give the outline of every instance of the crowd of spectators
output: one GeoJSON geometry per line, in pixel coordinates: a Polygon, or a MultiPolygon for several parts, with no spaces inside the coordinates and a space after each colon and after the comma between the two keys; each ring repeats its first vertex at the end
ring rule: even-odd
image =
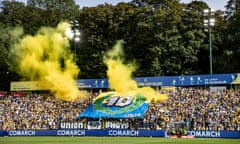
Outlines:
{"type": "Polygon", "coordinates": [[[169,98],[167,102],[159,103],[152,103],[148,111],[147,118],[155,122],[158,125],[156,126],[164,129],[168,129],[170,124],[177,123],[184,123],[187,125],[187,129],[194,130],[215,130],[240,131],[240,91],[231,90],[221,91],[210,91],[207,89],[185,88],[182,88],[174,91],[168,91],[169,98]]]}
{"type": "Polygon", "coordinates": [[[10,95],[1,97],[0,102],[1,107],[0,112],[1,113],[0,118],[0,130],[6,130],[27,129],[57,129],[61,121],[75,121],[78,114],[82,112],[82,111],[87,105],[87,103],[83,103],[79,101],[70,102],[57,99],[47,94],[28,94],[24,96],[18,96],[18,97],[10,95]]]}
{"type": "MultiPolygon", "coordinates": [[[[139,120],[134,120],[135,128],[137,123],[139,128],[158,129],[168,129],[172,123],[182,123],[186,124],[188,130],[217,130],[240,131],[240,91],[234,90],[218,91],[212,92],[207,89],[197,88],[180,88],[175,90],[165,91],[170,98],[166,101],[161,103],[155,102],[150,103],[150,105],[144,119],[139,120]]],[[[58,129],[61,122],[72,122],[77,121],[77,116],[91,103],[93,98],[99,94],[94,92],[85,103],[79,100],[71,102],[56,99],[48,94],[30,94],[30,93],[23,96],[18,96],[18,97],[10,95],[0,97],[0,130],[32,129],[58,129]]]]}

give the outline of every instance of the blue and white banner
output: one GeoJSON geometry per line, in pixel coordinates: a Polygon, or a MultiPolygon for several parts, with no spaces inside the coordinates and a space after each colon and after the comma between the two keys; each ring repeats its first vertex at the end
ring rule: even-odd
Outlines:
{"type": "Polygon", "coordinates": [[[188,135],[196,137],[200,137],[215,138],[220,138],[221,136],[221,135],[220,131],[188,131],[188,135]]]}
{"type": "MultiPolygon", "coordinates": [[[[164,137],[165,135],[165,131],[163,130],[139,130],[119,129],[108,129],[94,130],[74,129],[60,129],[58,130],[19,130],[1,131],[0,129],[0,136],[125,136],[130,137],[128,136],[141,137],[147,137],[145,136],[151,137],[164,137]]],[[[238,131],[188,131],[188,135],[191,136],[198,138],[240,138],[240,132],[238,131]]]]}
{"type": "MultiPolygon", "coordinates": [[[[132,79],[136,81],[138,85],[139,86],[193,86],[212,85],[225,85],[236,84],[240,84],[240,74],[236,73],[231,73],[229,74],[217,74],[195,75],[191,75],[171,76],[164,76],[144,77],[137,77],[132,79]]],[[[106,79],[83,79],[77,80],[78,87],[81,88],[109,88],[108,79],[104,78],[106,79]]]]}
{"type": "Polygon", "coordinates": [[[123,136],[132,137],[130,136],[139,137],[151,136],[154,137],[164,137],[164,133],[165,134],[163,130],[155,131],[157,130],[132,130],[124,129],[126,130],[120,129],[115,129],[105,130],[107,129],[99,130],[84,130],[78,129],[74,130],[70,129],[67,130],[61,129],[59,130],[13,130],[6,132],[8,131],[0,131],[0,136],[123,136]]]}
{"type": "Polygon", "coordinates": [[[238,131],[212,131],[208,130],[204,131],[199,131],[193,130],[195,131],[188,131],[188,135],[191,136],[193,136],[197,138],[240,138],[240,132],[238,131]]]}
{"type": "Polygon", "coordinates": [[[83,117],[98,118],[143,118],[147,110],[149,105],[146,101],[146,97],[142,96],[143,95],[138,94],[135,96],[120,96],[115,94],[117,93],[113,92],[107,92],[109,93],[104,93],[99,96],[94,100],[92,104],[89,105],[79,116],[79,118],[83,117]]]}
{"type": "MultiPolygon", "coordinates": [[[[197,75],[191,75],[171,76],[163,76],[143,77],[136,77],[132,79],[136,81],[138,86],[190,86],[194,86],[215,85],[223,85],[240,84],[240,74],[236,73],[229,73],[231,74],[227,74],[197,75]]],[[[100,78],[98,79],[80,79],[76,81],[77,85],[78,88],[87,89],[95,89],[93,88],[102,89],[109,88],[109,86],[108,79],[104,78],[100,78]]],[[[25,91],[42,90],[43,88],[38,86],[40,85],[36,82],[30,81],[21,81],[19,82],[11,82],[11,91],[18,91],[23,90],[25,91]]],[[[46,90],[49,88],[44,88],[44,90],[46,90]]]]}

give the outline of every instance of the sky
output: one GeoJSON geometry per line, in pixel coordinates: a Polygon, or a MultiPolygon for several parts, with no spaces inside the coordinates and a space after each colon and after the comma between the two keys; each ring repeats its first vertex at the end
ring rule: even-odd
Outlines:
{"type": "MultiPolygon", "coordinates": [[[[108,3],[115,5],[120,2],[129,2],[132,0],[75,0],[78,5],[80,5],[80,7],[89,6],[97,6],[99,4],[104,4],[105,2],[108,3]]],[[[217,10],[222,10],[226,9],[224,7],[227,3],[228,0],[201,0],[205,2],[209,5],[210,8],[217,10]]],[[[193,0],[181,0],[181,2],[186,3],[188,3],[192,1],[193,0]]]]}

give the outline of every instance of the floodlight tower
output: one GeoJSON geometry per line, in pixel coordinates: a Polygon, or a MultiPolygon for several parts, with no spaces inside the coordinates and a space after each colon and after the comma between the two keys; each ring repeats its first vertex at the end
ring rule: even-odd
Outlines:
{"type": "Polygon", "coordinates": [[[215,19],[213,18],[214,12],[214,10],[209,8],[210,9],[204,9],[203,13],[204,15],[204,20],[203,20],[205,28],[205,31],[207,31],[209,35],[208,38],[209,36],[209,58],[210,74],[214,73],[213,72],[212,61],[212,35],[211,37],[212,28],[215,24],[215,19]]]}
{"type": "Polygon", "coordinates": [[[71,22],[72,26],[73,35],[74,49],[74,61],[76,64],[77,60],[77,45],[80,41],[80,36],[81,34],[78,28],[79,28],[79,22],[75,20],[76,21],[73,21],[71,22]]]}

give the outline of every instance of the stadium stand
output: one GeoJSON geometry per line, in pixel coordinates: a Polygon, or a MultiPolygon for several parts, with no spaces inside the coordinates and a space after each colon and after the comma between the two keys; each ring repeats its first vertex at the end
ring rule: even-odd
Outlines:
{"type": "MultiPolygon", "coordinates": [[[[211,92],[207,89],[201,88],[179,88],[174,90],[165,91],[169,96],[168,101],[161,103],[151,103],[145,115],[144,119],[131,119],[123,120],[131,123],[130,129],[159,129],[165,130],[173,126],[170,124],[179,123],[187,123],[187,130],[215,130],[240,131],[240,91],[234,90],[227,90],[211,92]]],[[[86,101],[84,103],[80,101],[69,102],[56,99],[52,96],[48,94],[32,94],[28,93],[23,96],[13,96],[10,94],[0,97],[0,130],[25,130],[30,129],[35,130],[56,129],[60,129],[60,122],[68,122],[85,121],[88,119],[77,119],[77,116],[91,103],[93,98],[99,94],[97,93],[92,93],[91,97],[86,101]]]]}

